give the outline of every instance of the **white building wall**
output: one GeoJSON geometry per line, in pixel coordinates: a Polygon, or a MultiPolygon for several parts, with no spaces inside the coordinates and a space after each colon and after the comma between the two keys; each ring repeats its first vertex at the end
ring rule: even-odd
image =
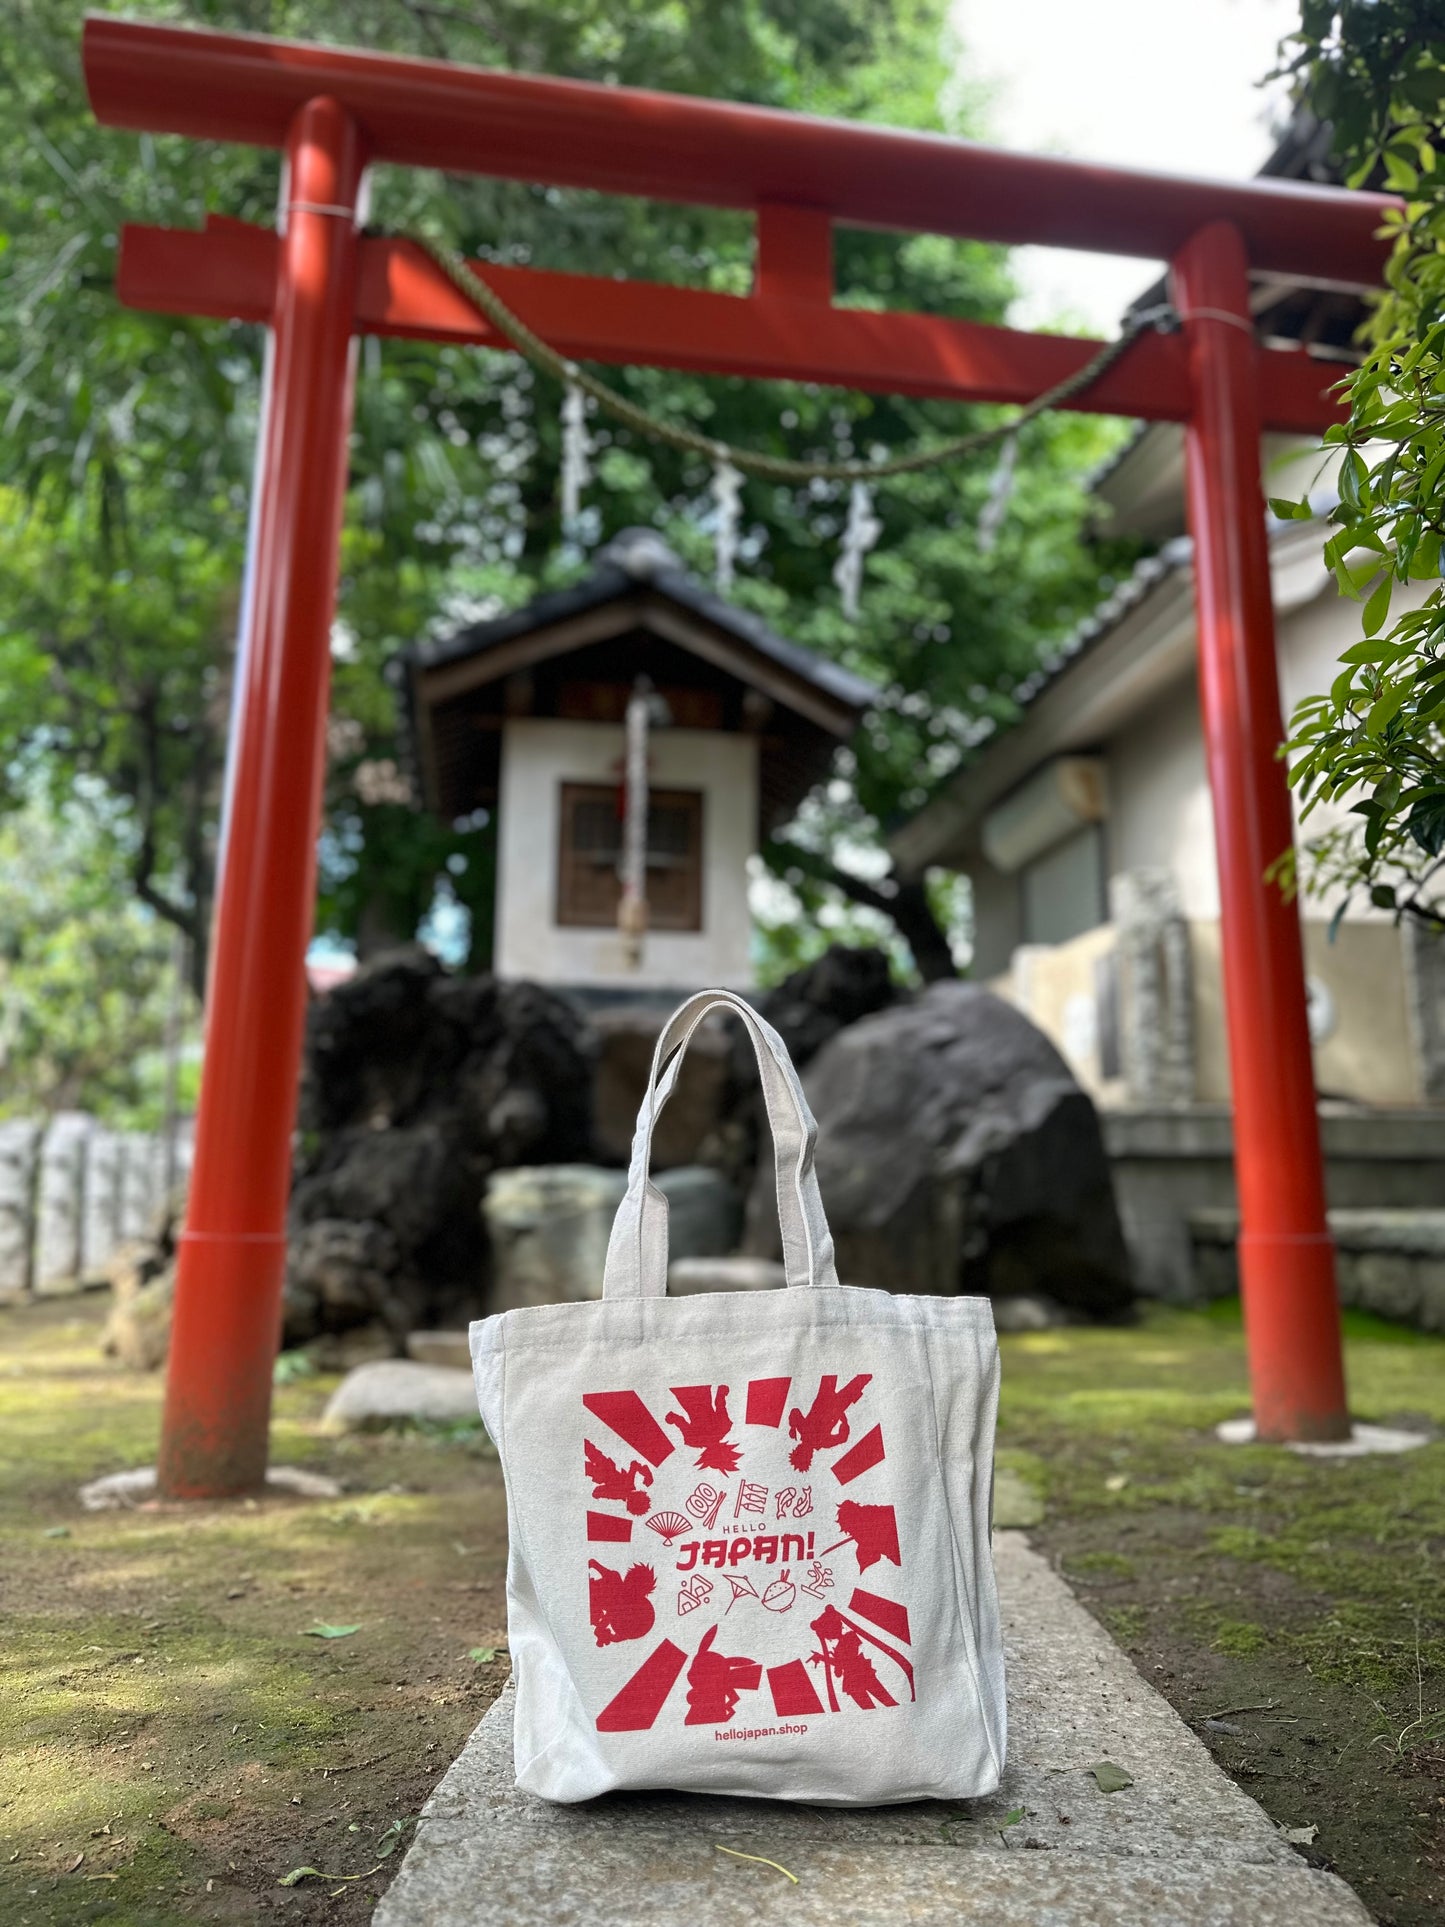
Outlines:
{"type": "Polygon", "coordinates": [[[1106,745],[1111,810],[1106,825],[1108,873],[1147,868],[1168,869],[1178,880],[1182,913],[1189,919],[1213,919],[1220,913],[1213,828],[1195,679],[1191,673],[1106,745]]]}
{"type": "Polygon", "coordinates": [[[561,788],[564,783],[618,782],[625,737],[621,726],[522,718],[504,725],[499,799],[496,961],[502,977],[591,986],[687,989],[716,985],[746,989],[752,982],[747,862],[757,848],[758,745],[755,738],[741,734],[694,730],[658,730],[651,738],[651,781],[657,787],[702,791],[703,882],[700,932],[648,932],[640,965],[629,964],[617,931],[556,924],[561,788]]]}
{"type": "MultiPolygon", "coordinates": [[[[1218,919],[1219,899],[1215,844],[1196,678],[1192,674],[1128,724],[1106,747],[1111,802],[1108,826],[1108,866],[1111,873],[1142,867],[1166,867],[1178,878],[1183,914],[1190,920],[1218,919]]],[[[1339,654],[1360,637],[1360,605],[1339,596],[1323,566],[1319,568],[1320,594],[1277,617],[1277,644],[1282,714],[1286,728],[1295,705],[1305,696],[1326,691],[1339,673],[1339,654]]],[[[1318,808],[1302,827],[1296,815],[1296,837],[1312,838],[1349,815],[1348,804],[1318,808]]],[[[1307,891],[1301,901],[1304,917],[1331,917],[1337,900],[1332,894],[1320,898],[1307,891]]],[[[1349,920],[1389,921],[1389,913],[1375,910],[1358,895],[1350,907],[1349,920]]],[[[1413,602],[1424,591],[1406,592],[1413,602]]]]}

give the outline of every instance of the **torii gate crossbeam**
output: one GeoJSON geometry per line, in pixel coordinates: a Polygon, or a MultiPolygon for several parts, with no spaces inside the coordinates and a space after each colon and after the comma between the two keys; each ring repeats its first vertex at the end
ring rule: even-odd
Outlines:
{"type": "Polygon", "coordinates": [[[1291,837],[1258,454],[1261,427],[1309,433],[1340,417],[1334,366],[1255,344],[1248,306],[1249,270],[1344,287],[1371,287],[1383,276],[1385,198],[1270,181],[1213,184],[1012,154],[964,142],[697,99],[105,18],[86,20],[83,61],[94,112],[111,126],[278,147],[286,158],[277,232],[214,218],[200,234],[126,228],[117,289],[132,306],[265,322],[270,334],[227,787],[196,1154],[179,1270],[158,1476],[170,1497],[213,1497],[256,1489],[264,1477],[313,900],[335,585],[357,336],[368,331],[505,346],[415,248],[358,233],[364,167],[380,160],[755,212],[759,239],[750,298],[519,269],[481,270],[522,318],[569,356],[983,401],[1024,402],[1083,364],[1098,345],[927,316],[842,310],[833,304],[831,228],[847,224],[1133,254],[1171,262],[1182,333],[1143,339],[1074,407],[1185,422],[1198,610],[1201,695],[1216,832],[1241,1223],[1240,1264],[1257,1425],[1267,1439],[1340,1437],[1348,1425],[1296,911],[1263,878],[1291,837]]]}

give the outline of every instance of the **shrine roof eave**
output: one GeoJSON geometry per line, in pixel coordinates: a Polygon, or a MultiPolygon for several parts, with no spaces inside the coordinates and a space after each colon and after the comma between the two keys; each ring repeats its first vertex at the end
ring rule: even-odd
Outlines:
{"type": "Polygon", "coordinates": [[[469,625],[450,636],[409,649],[397,660],[409,683],[435,689],[463,678],[439,678],[435,672],[462,667],[466,686],[474,688],[509,674],[523,662],[562,653],[591,633],[578,631],[578,620],[616,604],[620,618],[634,617],[639,628],[655,624],[670,640],[704,654],[722,671],[761,690],[841,738],[850,735],[880,692],[874,683],[782,637],[756,616],[717,594],[684,569],[664,543],[649,531],[628,531],[602,551],[597,566],[578,584],[538,596],[517,611],[469,625]],[[664,622],[668,606],[698,626],[664,622]]]}

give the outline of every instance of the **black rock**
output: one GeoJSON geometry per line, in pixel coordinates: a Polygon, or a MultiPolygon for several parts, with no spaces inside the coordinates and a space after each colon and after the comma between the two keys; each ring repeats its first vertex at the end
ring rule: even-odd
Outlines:
{"type": "MultiPolygon", "coordinates": [[[[819,1126],[817,1169],[843,1281],[905,1292],[1045,1296],[1072,1311],[1095,1317],[1123,1314],[1132,1300],[1129,1268],[1096,1111],[1049,1040],[1013,1007],[977,985],[948,981],[841,1030],[820,1050],[803,1081],[819,1126]]],[[[770,1160],[763,1159],[750,1204],[748,1249],[770,1256],[778,1250],[770,1160]]]]}
{"type": "Polygon", "coordinates": [[[585,1159],[591,1132],[593,1042],[585,1019],[567,1000],[535,985],[450,975],[426,951],[411,949],[377,959],[313,1005],[308,1020],[299,1121],[300,1151],[290,1209],[285,1332],[287,1344],[379,1320],[399,1337],[412,1326],[457,1323],[484,1310],[489,1255],[480,1207],[487,1176],[494,1168],[585,1159]]]}
{"type": "Polygon", "coordinates": [[[811,964],[795,972],[759,999],[759,1011],[783,1038],[797,1068],[807,1063],[837,1031],[891,1005],[899,997],[891,981],[889,958],[877,947],[833,945],[811,964]]]}

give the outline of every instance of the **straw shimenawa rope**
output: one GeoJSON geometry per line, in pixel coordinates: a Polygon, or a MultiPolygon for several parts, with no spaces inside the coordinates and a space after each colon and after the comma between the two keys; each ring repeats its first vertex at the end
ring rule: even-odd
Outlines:
{"type": "Polygon", "coordinates": [[[1178,323],[1177,312],[1167,303],[1128,315],[1121,334],[1070,376],[1039,395],[1009,420],[884,460],[798,460],[734,446],[654,415],[553,349],[532,330],[459,255],[419,235],[403,236],[425,254],[459,293],[485,317],[526,360],[561,383],[571,385],[590,396],[602,410],[641,435],[717,464],[726,462],[745,474],[789,485],[816,480],[869,483],[928,469],[1010,439],[1028,422],[1086,391],[1125,354],[1136,339],[1151,328],[1166,329],[1178,323]]]}

